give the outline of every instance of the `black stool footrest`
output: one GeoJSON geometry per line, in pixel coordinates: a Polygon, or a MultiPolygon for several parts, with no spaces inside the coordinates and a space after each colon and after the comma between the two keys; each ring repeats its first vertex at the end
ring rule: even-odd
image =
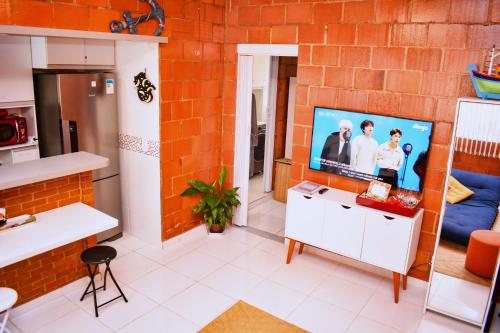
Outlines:
{"type": "MultiPolygon", "coordinates": [[[[106,302],[101,304],[97,306],[97,308],[101,307],[113,301],[122,297],[124,296],[120,295],[116,297],[107,301],[106,302]]],[[[129,302],[127,301],[129,300],[125,299],[124,298],[125,302],[129,302]]]]}

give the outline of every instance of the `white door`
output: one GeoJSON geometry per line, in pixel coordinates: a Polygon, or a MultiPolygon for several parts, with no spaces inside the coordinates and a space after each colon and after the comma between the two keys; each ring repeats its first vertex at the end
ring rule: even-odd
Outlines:
{"type": "Polygon", "coordinates": [[[322,248],[359,260],[361,256],[361,251],[366,212],[362,209],[360,209],[355,206],[344,205],[337,202],[328,202],[325,209],[323,233],[322,248]]]}
{"type": "Polygon", "coordinates": [[[240,188],[239,192],[241,205],[235,210],[235,214],[233,219],[233,223],[240,226],[246,226],[248,214],[248,202],[250,147],[252,93],[252,78],[253,56],[239,55],[238,60],[237,95],[235,135],[234,158],[234,186],[240,188]]]}
{"type": "Polygon", "coordinates": [[[274,161],[273,157],[274,153],[275,128],[277,93],[278,70],[279,64],[279,57],[271,57],[269,75],[270,75],[268,87],[267,116],[266,125],[265,148],[263,173],[264,185],[264,192],[271,192],[272,188],[272,178],[274,161]]]}

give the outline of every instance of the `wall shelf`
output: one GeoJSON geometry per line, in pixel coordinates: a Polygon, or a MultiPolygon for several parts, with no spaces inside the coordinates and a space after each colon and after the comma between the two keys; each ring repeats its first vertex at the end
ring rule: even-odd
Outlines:
{"type": "Polygon", "coordinates": [[[115,40],[160,43],[168,43],[168,37],[162,37],[143,35],[135,35],[124,33],[98,32],[78,30],[45,28],[25,26],[7,25],[0,25],[0,34],[16,35],[25,36],[58,37],[80,38],[108,40],[115,40]]]}

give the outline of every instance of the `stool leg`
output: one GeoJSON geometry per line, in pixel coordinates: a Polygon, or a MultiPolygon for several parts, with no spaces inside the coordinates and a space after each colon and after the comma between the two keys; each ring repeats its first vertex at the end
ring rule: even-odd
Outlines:
{"type": "Polygon", "coordinates": [[[83,300],[89,289],[92,283],[93,277],[94,277],[97,270],[97,265],[95,268],[93,273],[90,273],[90,267],[91,266],[87,265],[87,269],[89,270],[89,277],[91,280],[88,284],[81,298],[80,297],[80,301],[84,301],[83,300]]]}
{"type": "Polygon", "coordinates": [[[106,283],[107,273],[109,268],[107,264],[106,267],[104,274],[104,279],[103,290],[106,290],[106,283]]]}
{"type": "Polygon", "coordinates": [[[110,268],[109,267],[109,262],[107,262],[106,265],[106,270],[110,271],[109,272],[109,274],[112,280],[119,291],[122,297],[124,298],[125,302],[129,302],[128,301],[126,297],[117,283],[114,277],[110,268]]]}
{"type": "Polygon", "coordinates": [[[95,316],[98,317],[98,312],[96,294],[96,290],[94,280],[95,274],[97,270],[97,266],[95,267],[93,272],[91,272],[91,270],[90,265],[87,265],[87,270],[88,268],[89,275],[91,275],[91,280],[93,295],[95,312],[95,316]]]}
{"type": "Polygon", "coordinates": [[[5,329],[7,332],[6,326],[9,314],[11,309],[7,309],[3,319],[2,323],[0,327],[0,333],[3,333],[5,329]]]}

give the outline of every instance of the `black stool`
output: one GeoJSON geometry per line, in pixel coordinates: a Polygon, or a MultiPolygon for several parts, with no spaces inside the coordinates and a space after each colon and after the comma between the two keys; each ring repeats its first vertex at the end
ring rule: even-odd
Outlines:
{"type": "Polygon", "coordinates": [[[90,279],[90,281],[80,300],[81,302],[88,293],[93,293],[95,312],[95,316],[98,317],[98,308],[107,304],[121,297],[127,302],[129,302],[115,280],[109,267],[110,261],[117,256],[117,252],[113,247],[107,246],[96,246],[87,249],[81,253],[81,260],[86,264],[90,279]],[[100,289],[106,290],[106,278],[108,272],[115,285],[119,291],[120,295],[99,305],[97,305],[96,291],[100,289]],[[98,265],[104,263],[106,266],[104,276],[104,285],[98,288],[95,288],[94,278],[97,271],[98,265]],[[96,265],[92,271],[91,269],[91,264],[96,265]],[[91,285],[93,290],[88,291],[91,285]]]}

